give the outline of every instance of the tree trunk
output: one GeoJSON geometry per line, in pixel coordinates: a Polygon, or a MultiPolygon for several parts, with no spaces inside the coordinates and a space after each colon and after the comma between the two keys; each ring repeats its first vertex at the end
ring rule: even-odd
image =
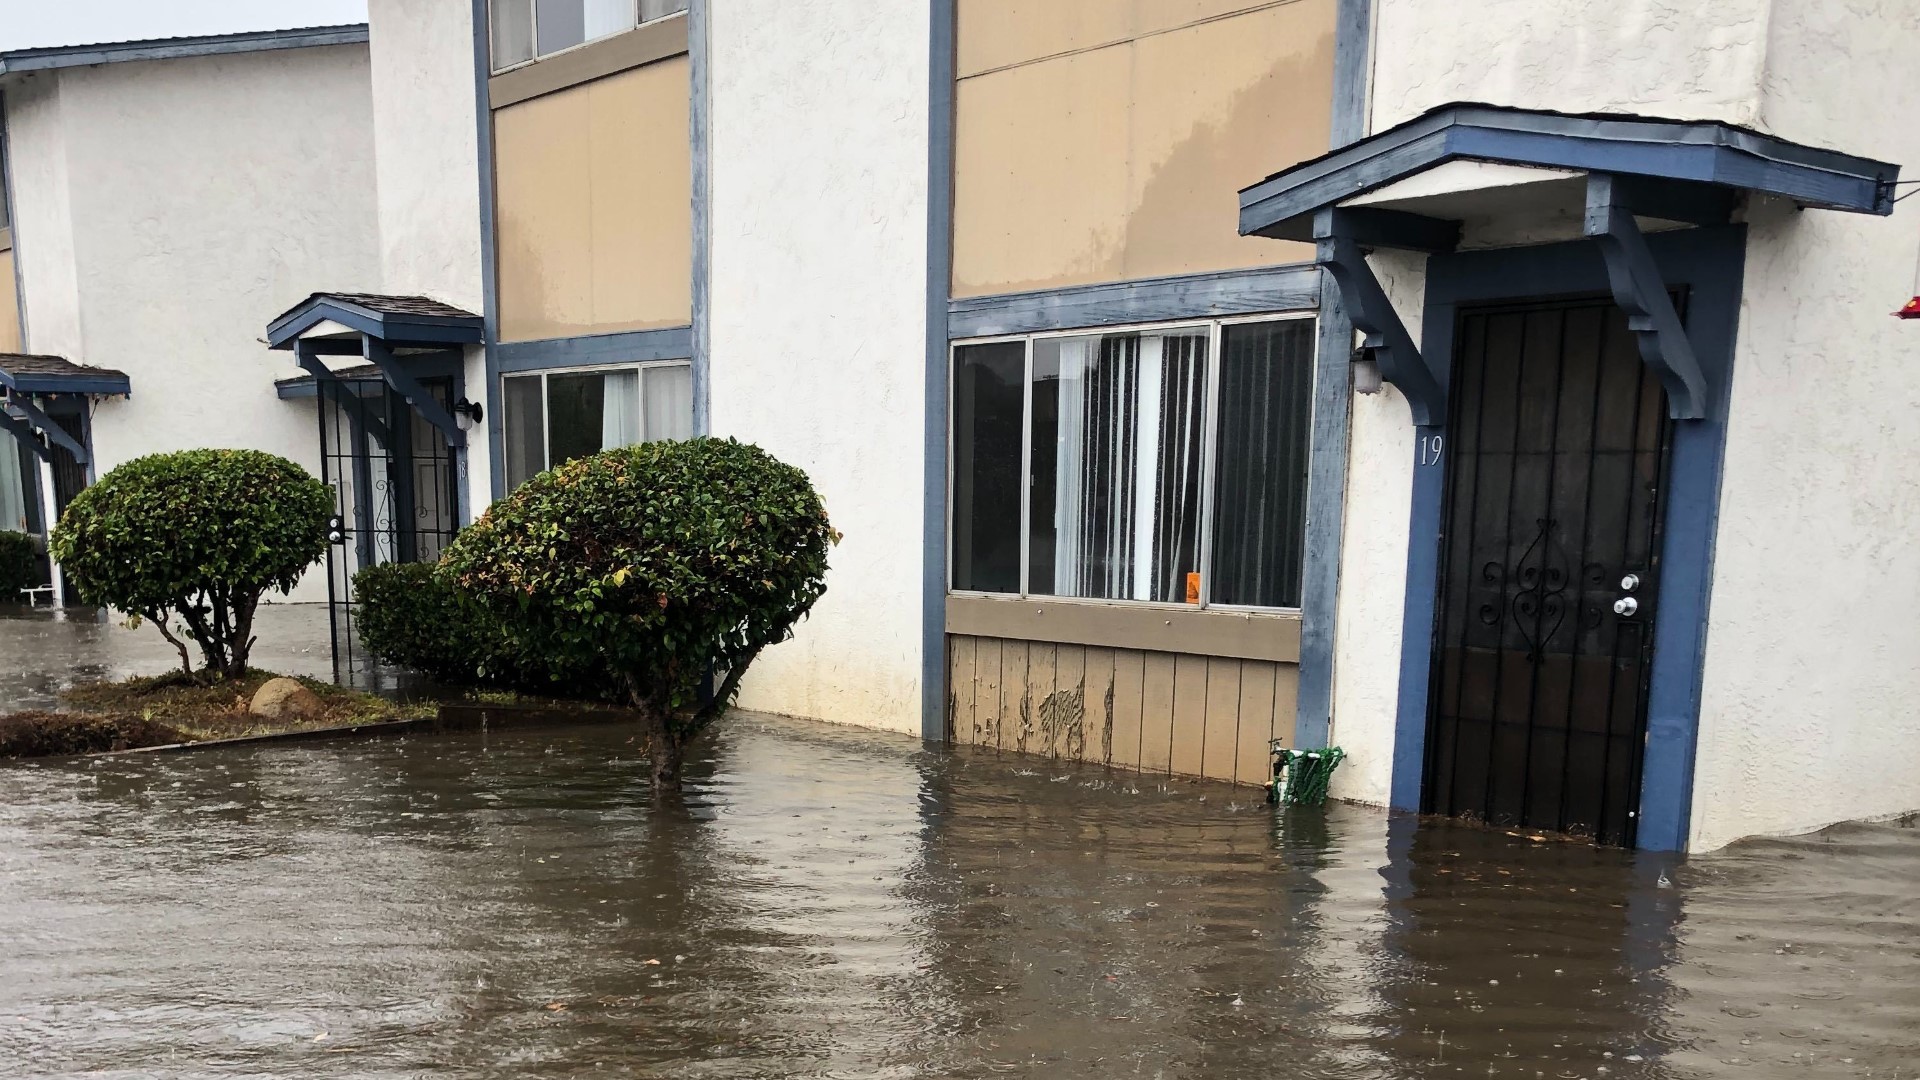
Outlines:
{"type": "Polygon", "coordinates": [[[655,803],[677,799],[681,793],[681,768],[684,755],[684,743],[677,735],[671,722],[671,711],[664,695],[652,695],[642,698],[636,695],[635,707],[640,714],[647,741],[651,770],[652,795],[655,803]]]}

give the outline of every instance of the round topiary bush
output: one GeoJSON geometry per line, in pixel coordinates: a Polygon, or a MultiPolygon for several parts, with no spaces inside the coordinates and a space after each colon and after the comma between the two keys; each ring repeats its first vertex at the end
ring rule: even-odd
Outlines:
{"type": "Polygon", "coordinates": [[[206,672],[235,678],[246,673],[256,603],[268,589],[289,592],[303,571],[324,555],[326,523],[334,508],[331,490],[292,461],[259,451],[201,449],[145,456],[119,465],[73,499],[52,534],[52,550],[82,602],[113,607],[150,622],[179,650],[184,671],[193,674],[188,649],[171,628],[176,617],[202,652],[206,672]]]}
{"type": "Polygon", "coordinates": [[[730,704],[743,674],[761,650],[784,639],[824,592],[828,547],[838,539],[806,474],[756,447],[729,440],[701,438],[680,442],[657,442],[602,452],[537,475],[490,509],[450,545],[440,565],[455,585],[503,616],[514,646],[548,669],[605,669],[647,727],[656,796],[677,790],[685,746],[730,704]],[[711,675],[721,681],[709,699],[702,701],[701,688],[711,675]]]}

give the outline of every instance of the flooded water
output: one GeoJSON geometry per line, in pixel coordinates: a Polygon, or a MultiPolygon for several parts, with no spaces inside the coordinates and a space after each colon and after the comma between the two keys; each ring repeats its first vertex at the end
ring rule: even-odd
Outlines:
{"type": "MultiPolygon", "coordinates": [[[[59,693],[77,683],[161,674],[179,667],[178,652],[150,624],[131,630],[120,620],[83,607],[60,612],[45,608],[0,605],[0,713],[56,707],[59,693]]],[[[331,679],[332,663],[328,639],[328,612],[325,604],[263,604],[256,612],[256,642],[251,659],[254,667],[286,674],[331,679]]]]}
{"type": "Polygon", "coordinates": [[[116,1077],[1274,1077],[1913,1077],[1920,1057],[1920,829],[1887,824],[1747,845],[1682,864],[1439,824],[1419,827],[1351,806],[1277,816],[1246,789],[1158,781],[1011,758],[927,752],[911,739],[737,716],[701,751],[685,812],[654,815],[628,731],[619,727],[206,751],[0,766],[0,1075],[116,1077]]]}

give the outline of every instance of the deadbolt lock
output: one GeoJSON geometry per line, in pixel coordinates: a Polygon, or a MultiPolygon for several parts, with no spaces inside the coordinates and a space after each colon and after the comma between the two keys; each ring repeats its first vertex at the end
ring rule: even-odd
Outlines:
{"type": "Polygon", "coordinates": [[[1628,573],[1620,580],[1620,588],[1624,591],[1631,592],[1637,589],[1641,583],[1638,574],[1628,573]]]}

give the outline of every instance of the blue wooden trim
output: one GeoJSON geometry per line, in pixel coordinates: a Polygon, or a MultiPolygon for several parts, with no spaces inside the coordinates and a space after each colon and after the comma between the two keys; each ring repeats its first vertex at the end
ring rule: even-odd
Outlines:
{"type": "Polygon", "coordinates": [[[14,412],[17,417],[34,426],[52,443],[66,448],[78,464],[86,464],[91,460],[87,448],[82,442],[75,439],[56,423],[29,398],[12,394],[6,400],[6,407],[14,412]]]}
{"type": "MultiPolygon", "coordinates": [[[[1319,319],[1310,446],[1299,674],[1293,735],[1295,747],[1322,747],[1329,743],[1333,718],[1334,663],[1350,425],[1352,323],[1335,282],[1323,270],[1319,287],[1319,319]]],[[[1330,144],[1337,149],[1366,135],[1373,0],[1337,0],[1330,144]]]]}
{"type": "MultiPolygon", "coordinates": [[[[1666,285],[1689,289],[1687,333],[1713,393],[1706,418],[1676,422],[1669,459],[1659,599],[1637,834],[1641,849],[1684,851],[1688,838],[1704,652],[1732,362],[1744,270],[1745,226],[1731,225],[1658,234],[1646,239],[1666,285]]],[[[1603,262],[1591,241],[1436,256],[1429,262],[1423,338],[1428,362],[1437,370],[1450,371],[1458,308],[1474,303],[1609,291],[1603,262]]],[[[1445,473],[1439,466],[1415,466],[1391,802],[1396,809],[1417,810],[1420,804],[1445,473]]]]}
{"type": "Polygon", "coordinates": [[[1283,311],[1313,310],[1319,303],[1320,273],[1312,264],[1298,263],[1264,268],[1156,278],[955,300],[945,304],[945,334],[953,339],[1283,311]]]}
{"type": "Polygon", "coordinates": [[[1883,215],[1891,213],[1896,165],[1810,147],[1720,123],[1584,116],[1458,104],[1444,106],[1330,155],[1289,168],[1241,191],[1241,233],[1305,240],[1315,210],[1451,160],[1468,159],[1712,183],[1786,197],[1810,206],[1883,215]]]}
{"type": "Polygon", "coordinates": [[[371,337],[363,337],[364,355],[367,360],[379,367],[389,386],[402,395],[429,424],[439,429],[451,448],[464,448],[467,442],[465,433],[456,420],[433,395],[424,389],[414,376],[383,342],[371,337]]]}
{"type": "Polygon", "coordinates": [[[690,0],[688,15],[688,39],[690,78],[690,151],[692,174],[692,318],[690,354],[692,360],[693,428],[696,435],[709,434],[710,417],[711,200],[711,171],[710,14],[707,0],[690,0]]]}
{"type": "Polygon", "coordinates": [[[0,75],[112,63],[174,59],[323,46],[368,43],[368,24],[341,25],[67,46],[15,50],[0,55],[0,75]]]}
{"type": "Polygon", "coordinates": [[[501,373],[517,373],[566,367],[648,362],[667,360],[690,360],[694,358],[694,332],[691,326],[655,330],[633,331],[575,337],[498,343],[492,351],[496,358],[496,370],[501,373]]]}
{"type": "Polygon", "coordinates": [[[123,373],[113,371],[100,374],[40,374],[36,373],[12,374],[0,368],[0,385],[20,394],[77,394],[97,396],[130,396],[130,378],[123,373]]]}
{"type": "Polygon", "coordinates": [[[947,741],[948,694],[945,613],[948,550],[947,545],[949,357],[952,246],[956,22],[956,0],[930,0],[928,205],[925,387],[922,625],[922,738],[931,741],[947,741]]]}
{"type": "Polygon", "coordinates": [[[495,501],[505,495],[505,465],[501,409],[495,395],[500,388],[497,241],[495,218],[493,127],[488,86],[491,75],[488,0],[472,0],[471,10],[479,206],[482,276],[482,340],[485,386],[479,397],[483,402],[488,435],[490,495],[495,501]]]}
{"type": "Polygon", "coordinates": [[[10,433],[20,445],[42,459],[51,462],[51,453],[44,441],[40,438],[33,425],[23,418],[6,411],[5,407],[0,406],[0,429],[10,433]]]}
{"type": "Polygon", "coordinates": [[[1335,281],[1353,325],[1364,332],[1363,347],[1371,351],[1383,378],[1402,390],[1410,406],[1413,422],[1420,427],[1444,423],[1447,401],[1444,374],[1433,370],[1421,355],[1357,243],[1345,237],[1335,235],[1318,238],[1319,261],[1335,281]]]}

